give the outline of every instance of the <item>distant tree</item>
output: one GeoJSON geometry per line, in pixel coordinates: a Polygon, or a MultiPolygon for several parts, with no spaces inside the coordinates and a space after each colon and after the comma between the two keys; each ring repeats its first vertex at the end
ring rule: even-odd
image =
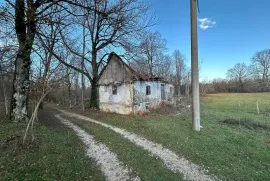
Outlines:
{"type": "Polygon", "coordinates": [[[3,99],[4,103],[5,110],[5,114],[7,117],[9,113],[8,106],[8,85],[7,82],[9,81],[4,79],[9,76],[7,76],[6,66],[5,68],[2,64],[2,60],[4,63],[3,58],[5,53],[4,51],[0,51],[0,80],[1,88],[2,90],[0,92],[2,91],[2,96],[4,100],[3,99]]]}
{"type": "Polygon", "coordinates": [[[15,35],[13,29],[14,27],[10,21],[9,20],[6,13],[7,9],[4,7],[0,12],[0,90],[1,94],[0,99],[4,98],[3,99],[5,110],[5,115],[8,116],[10,111],[9,110],[9,105],[11,97],[10,92],[12,92],[12,74],[14,70],[14,64],[15,56],[14,56],[17,50],[17,45],[15,41],[14,43],[15,35]]]}
{"type": "Polygon", "coordinates": [[[254,53],[256,54],[252,57],[253,71],[256,76],[257,74],[257,78],[262,78],[261,86],[260,86],[262,90],[267,90],[267,88],[269,85],[269,81],[270,63],[270,49],[265,49],[265,50],[254,53]]]}
{"type": "Polygon", "coordinates": [[[225,93],[229,92],[229,85],[228,80],[224,79],[216,78],[215,80],[214,78],[212,82],[213,88],[214,93],[225,93]]]}
{"type": "Polygon", "coordinates": [[[235,66],[227,71],[227,77],[231,80],[235,80],[233,81],[237,82],[240,87],[240,92],[244,92],[244,82],[250,75],[250,68],[244,63],[237,63],[235,66]]]}
{"type": "Polygon", "coordinates": [[[262,77],[263,81],[267,81],[268,80],[270,65],[270,49],[265,49],[265,50],[258,52],[257,51],[253,57],[252,56],[252,61],[253,65],[257,66],[256,67],[256,71],[257,69],[258,73],[262,75],[262,77]]]}
{"type": "Polygon", "coordinates": [[[165,78],[169,79],[171,77],[173,69],[172,71],[172,57],[168,55],[163,55],[165,54],[161,53],[158,56],[158,62],[154,69],[154,71],[156,75],[156,76],[165,78]]]}
{"type": "Polygon", "coordinates": [[[166,41],[158,31],[155,32],[149,32],[147,33],[143,36],[136,53],[138,54],[139,63],[141,64],[145,64],[147,66],[148,70],[148,74],[151,76],[152,76],[156,73],[154,71],[157,65],[158,66],[160,63],[160,56],[163,51],[166,50],[166,41]]]}
{"type": "Polygon", "coordinates": [[[186,58],[181,53],[179,50],[175,50],[173,53],[173,59],[175,64],[175,68],[176,86],[175,90],[176,94],[180,95],[181,93],[181,86],[184,75],[185,77],[186,71],[186,67],[185,62],[186,58]]]}

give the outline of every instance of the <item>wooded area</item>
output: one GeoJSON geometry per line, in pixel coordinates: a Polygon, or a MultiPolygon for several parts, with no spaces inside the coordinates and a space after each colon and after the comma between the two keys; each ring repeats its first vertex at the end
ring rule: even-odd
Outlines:
{"type": "Polygon", "coordinates": [[[1,82],[2,86],[1,93],[3,95],[7,114],[15,121],[28,121],[28,101],[33,101],[37,107],[42,106],[43,99],[61,104],[69,104],[70,108],[80,102],[84,110],[84,103],[88,106],[98,108],[97,82],[101,69],[105,66],[108,54],[112,51],[122,52],[121,57],[126,60],[129,65],[142,74],[147,74],[166,78],[177,85],[177,94],[181,95],[181,85],[185,82],[189,86],[190,78],[189,71],[179,50],[176,50],[173,56],[168,55],[166,49],[166,41],[159,32],[151,32],[149,28],[156,24],[157,20],[156,16],[150,13],[150,4],[139,0],[130,0],[108,1],[98,0],[88,1],[84,0],[72,1],[67,0],[47,1],[25,1],[21,0],[11,1],[7,0],[1,4],[1,11],[0,15],[1,27],[1,82]],[[13,88],[9,85],[14,81],[13,88]]]}

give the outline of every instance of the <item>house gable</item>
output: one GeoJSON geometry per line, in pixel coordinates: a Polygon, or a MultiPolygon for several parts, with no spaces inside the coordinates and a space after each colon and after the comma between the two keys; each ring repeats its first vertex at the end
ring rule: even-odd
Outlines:
{"type": "Polygon", "coordinates": [[[119,84],[120,84],[133,81],[133,77],[134,75],[133,70],[124,63],[119,56],[114,53],[111,53],[109,56],[107,65],[104,68],[101,73],[98,83],[100,85],[119,84]]]}

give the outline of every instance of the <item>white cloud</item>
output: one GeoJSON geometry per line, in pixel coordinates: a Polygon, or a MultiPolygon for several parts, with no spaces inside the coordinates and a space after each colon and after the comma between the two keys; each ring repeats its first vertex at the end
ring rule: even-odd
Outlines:
{"type": "Polygon", "coordinates": [[[200,28],[205,30],[209,28],[212,28],[216,23],[216,21],[212,21],[211,18],[199,18],[198,20],[201,24],[199,26],[200,28]]]}

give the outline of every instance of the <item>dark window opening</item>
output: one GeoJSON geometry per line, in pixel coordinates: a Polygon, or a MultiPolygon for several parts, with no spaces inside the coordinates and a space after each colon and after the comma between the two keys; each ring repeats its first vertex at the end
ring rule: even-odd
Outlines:
{"type": "Polygon", "coordinates": [[[170,94],[173,94],[173,87],[170,87],[170,94]]]}
{"type": "Polygon", "coordinates": [[[165,100],[165,84],[161,84],[161,100],[165,100]]]}
{"type": "Polygon", "coordinates": [[[117,85],[113,85],[112,88],[112,94],[115,95],[117,94],[117,85]]]}
{"type": "Polygon", "coordinates": [[[147,85],[146,88],[146,95],[151,95],[151,89],[150,85],[147,85]]]}

